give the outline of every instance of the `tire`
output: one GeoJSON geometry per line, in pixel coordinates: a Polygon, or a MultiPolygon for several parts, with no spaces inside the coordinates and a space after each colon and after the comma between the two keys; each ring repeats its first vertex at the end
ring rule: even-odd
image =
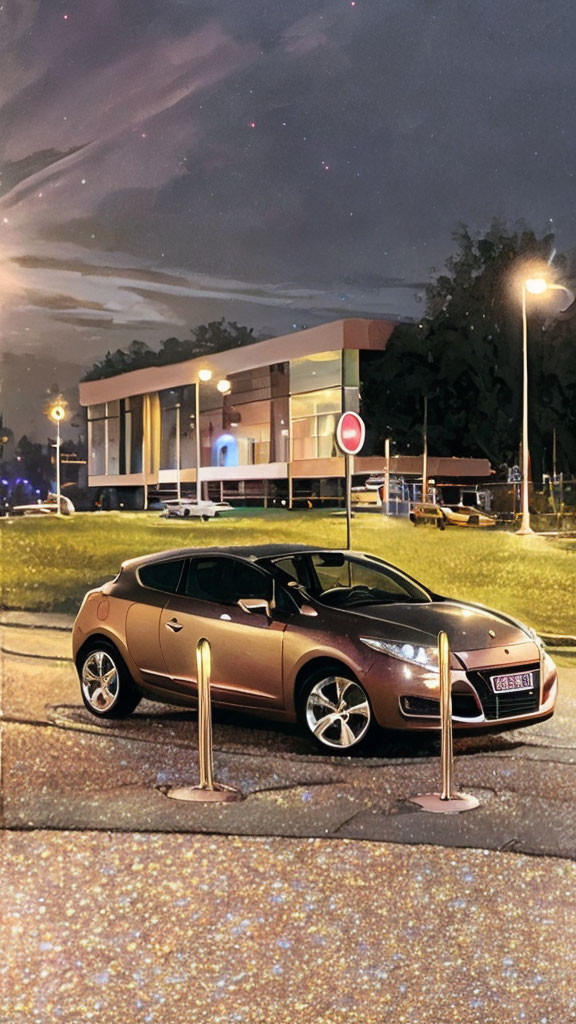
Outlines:
{"type": "Polygon", "coordinates": [[[188,508],[184,508],[183,513],[183,517],[185,518],[189,518],[191,514],[190,509],[188,508]]]}
{"type": "Polygon", "coordinates": [[[446,525],[445,521],[443,517],[439,517],[436,522],[436,525],[439,530],[445,530],[446,526],[446,525]]]}
{"type": "Polygon", "coordinates": [[[314,672],[308,677],[299,694],[297,702],[298,718],[304,730],[315,746],[327,754],[348,756],[365,747],[375,728],[375,722],[368,695],[351,671],[338,663],[334,663],[314,672]],[[361,711],[352,712],[351,708],[361,708],[361,711]],[[321,721],[325,724],[319,728],[321,721]]]}
{"type": "Polygon", "coordinates": [[[123,660],[112,643],[103,640],[93,642],[81,652],[77,664],[82,699],[87,710],[98,718],[117,718],[126,717],[132,713],[142,698],[133,681],[123,660]]]}

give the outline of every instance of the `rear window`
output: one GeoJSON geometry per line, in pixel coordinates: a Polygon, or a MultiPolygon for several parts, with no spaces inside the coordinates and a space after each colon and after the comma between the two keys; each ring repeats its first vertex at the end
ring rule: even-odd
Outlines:
{"type": "Polygon", "coordinates": [[[140,568],[138,574],[141,583],[146,587],[157,590],[170,593],[175,593],[178,587],[184,565],[184,559],[179,559],[170,561],[154,563],[140,568]]]}

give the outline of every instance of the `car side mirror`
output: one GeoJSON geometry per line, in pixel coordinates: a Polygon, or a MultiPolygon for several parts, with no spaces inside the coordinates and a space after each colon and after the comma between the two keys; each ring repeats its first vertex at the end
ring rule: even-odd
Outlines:
{"type": "Polygon", "coordinates": [[[268,600],[260,598],[242,598],[237,601],[237,605],[245,612],[250,614],[257,613],[265,613],[268,619],[272,618],[270,602],[268,600]]]}
{"type": "Polygon", "coordinates": [[[299,611],[301,615],[313,617],[317,617],[318,613],[310,604],[304,603],[300,605],[299,611]]]}
{"type": "Polygon", "coordinates": [[[318,613],[306,600],[308,595],[304,587],[295,580],[288,581],[288,586],[298,593],[300,600],[298,603],[298,609],[300,614],[307,616],[316,617],[318,613]]]}

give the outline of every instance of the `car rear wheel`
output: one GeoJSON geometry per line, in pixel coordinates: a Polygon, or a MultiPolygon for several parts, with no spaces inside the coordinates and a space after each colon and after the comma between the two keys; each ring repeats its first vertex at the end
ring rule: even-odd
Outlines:
{"type": "Polygon", "coordinates": [[[87,709],[96,717],[124,717],[130,715],[142,698],[136,688],[124,662],[112,644],[100,641],[85,649],[78,662],[82,699],[87,709]]]}
{"type": "Polygon", "coordinates": [[[299,700],[299,718],[311,740],[326,753],[346,755],[363,747],[374,728],[374,719],[368,696],[359,681],[342,666],[335,664],[333,668],[329,667],[319,670],[309,677],[302,689],[299,700]]]}

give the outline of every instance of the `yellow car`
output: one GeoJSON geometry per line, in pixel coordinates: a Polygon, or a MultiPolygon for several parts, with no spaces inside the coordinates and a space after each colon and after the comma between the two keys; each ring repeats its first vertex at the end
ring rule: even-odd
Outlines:
{"type": "Polygon", "coordinates": [[[481,509],[474,506],[469,506],[461,504],[455,505],[436,505],[432,503],[417,503],[412,506],[410,513],[410,519],[416,526],[422,523],[433,523],[440,529],[445,529],[446,525],[480,527],[494,526],[497,522],[497,518],[481,509]]]}

